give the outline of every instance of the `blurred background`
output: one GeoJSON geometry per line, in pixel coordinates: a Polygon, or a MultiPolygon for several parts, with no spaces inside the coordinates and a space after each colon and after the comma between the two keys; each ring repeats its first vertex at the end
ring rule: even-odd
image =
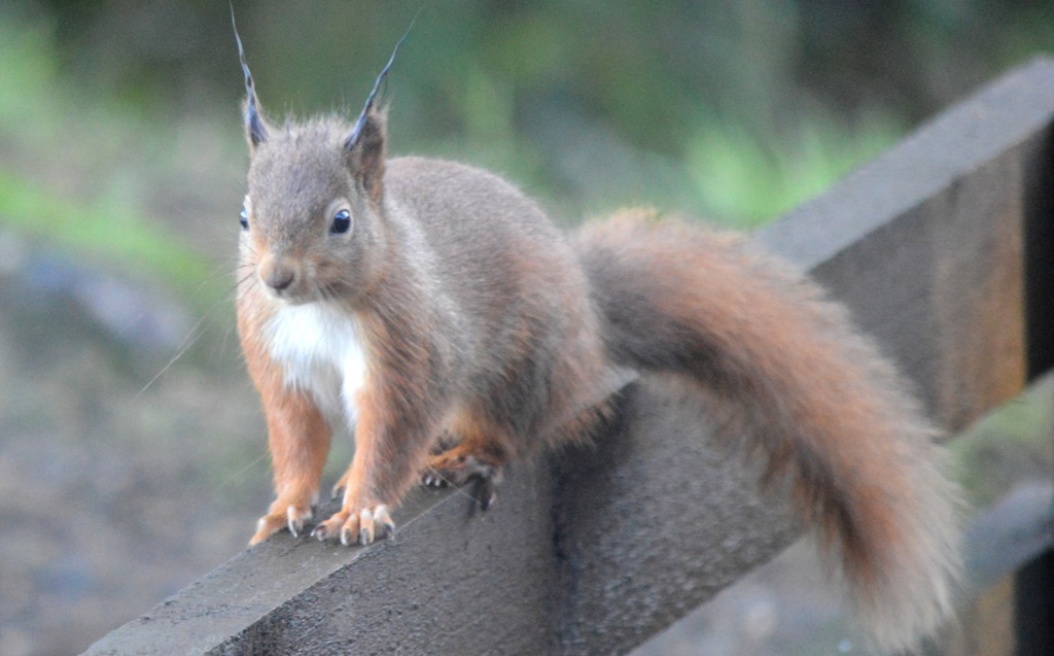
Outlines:
{"type": "MultiPolygon", "coordinates": [[[[243,92],[227,2],[208,0],[0,1],[0,655],[75,654],[243,549],[255,519],[268,504],[270,473],[259,406],[239,358],[230,296],[246,159],[239,104],[243,92]]],[[[358,110],[388,54],[420,7],[414,29],[394,67],[386,96],[390,100],[390,151],[455,158],[502,172],[538,198],[563,223],[603,214],[625,204],[648,204],[702,216],[718,224],[754,228],[821,190],[947,105],[1009,68],[1054,47],[1054,7],[1049,0],[844,1],[841,0],[626,1],[610,3],[563,0],[263,1],[234,3],[260,100],[271,117],[358,110]]],[[[845,646],[832,627],[839,603],[808,587],[816,577],[782,559],[647,648],[651,654],[831,654],[830,644],[845,646]],[[818,632],[836,641],[818,646],[811,640],[818,632]]],[[[1010,485],[1050,476],[1050,389],[1012,405],[955,446],[962,476],[979,504],[995,498],[1010,485]],[[983,461],[987,470],[982,483],[969,474],[983,461]]],[[[337,440],[327,481],[333,479],[351,457],[348,441],[337,440]]]]}

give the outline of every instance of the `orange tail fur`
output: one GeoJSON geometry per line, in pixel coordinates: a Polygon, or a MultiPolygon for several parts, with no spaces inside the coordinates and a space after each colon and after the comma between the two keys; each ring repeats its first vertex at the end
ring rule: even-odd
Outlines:
{"type": "Polygon", "coordinates": [[[655,221],[647,212],[627,212],[605,223],[588,225],[579,233],[577,245],[595,292],[611,357],[618,363],[636,368],[680,372],[720,394],[731,417],[726,439],[745,440],[747,451],[767,454],[766,482],[789,477],[796,507],[810,526],[815,527],[826,552],[837,557],[861,619],[879,648],[892,651],[910,648],[951,613],[951,591],[959,567],[957,488],[943,473],[943,449],[933,443],[937,433],[890,363],[853,327],[843,307],[826,299],[820,287],[772,258],[756,254],[743,236],[702,231],[673,221],[655,221]]]}

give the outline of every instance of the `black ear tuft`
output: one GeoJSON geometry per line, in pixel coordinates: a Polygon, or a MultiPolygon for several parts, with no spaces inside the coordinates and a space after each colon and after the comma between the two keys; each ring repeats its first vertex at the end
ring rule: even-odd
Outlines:
{"type": "Polygon", "coordinates": [[[246,98],[244,105],[246,130],[250,146],[254,148],[267,139],[267,131],[260,113],[252,75],[246,62],[242,42],[236,26],[234,12],[232,4],[231,9],[232,26],[234,30],[239,57],[245,80],[246,98]]]}
{"type": "Polygon", "coordinates": [[[351,133],[345,143],[345,148],[349,151],[355,148],[363,135],[370,117],[373,112],[374,103],[383,83],[384,83],[397,55],[399,48],[406,39],[412,29],[417,17],[416,14],[406,31],[396,44],[387,63],[378,76],[362,110],[354,125],[351,133]]]}
{"type": "Polygon", "coordinates": [[[353,176],[360,180],[369,197],[377,202],[380,198],[382,190],[382,180],[385,167],[386,111],[370,108],[360,119],[357,125],[356,140],[352,145],[350,138],[345,145],[345,150],[347,165],[353,176]]]}
{"type": "Polygon", "coordinates": [[[374,105],[378,95],[396,58],[399,48],[406,39],[416,21],[416,14],[406,31],[396,44],[388,61],[378,76],[361,112],[344,144],[348,165],[353,175],[360,180],[371,199],[378,202],[382,193],[382,179],[385,165],[386,115],[385,110],[377,110],[374,105]]]}

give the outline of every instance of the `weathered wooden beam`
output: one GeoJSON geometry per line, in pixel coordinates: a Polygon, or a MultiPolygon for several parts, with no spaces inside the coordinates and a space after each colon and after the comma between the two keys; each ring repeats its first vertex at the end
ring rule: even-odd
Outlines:
{"type": "Polygon", "coordinates": [[[560,572],[558,627],[562,649],[557,653],[582,655],[626,653],[786,547],[800,533],[780,496],[759,497],[757,466],[716,443],[709,415],[700,406],[697,391],[682,388],[676,381],[651,378],[629,390],[623,403],[623,422],[595,448],[570,451],[560,459],[554,537],[560,572]]]}
{"type": "Polygon", "coordinates": [[[534,654],[553,653],[554,636],[549,623],[554,575],[551,538],[546,532],[552,501],[545,469],[518,468],[511,472],[501,490],[501,512],[474,513],[471,500],[458,491],[432,492],[420,489],[395,516],[400,528],[395,538],[364,548],[345,548],[283,534],[239,555],[141,617],[111,633],[89,649],[88,654],[312,654],[480,654],[502,644],[511,653],[534,654]]]}
{"type": "Polygon", "coordinates": [[[976,518],[966,532],[964,541],[968,578],[964,583],[965,592],[962,596],[971,602],[959,610],[961,621],[947,649],[941,653],[958,656],[998,656],[1050,654],[1052,644],[1052,613],[1050,577],[1054,545],[1054,488],[1049,484],[1030,483],[1017,488],[976,518]]]}
{"type": "Polygon", "coordinates": [[[1052,367],[1054,343],[1054,154],[1051,126],[1054,121],[1054,62],[1041,58],[1011,73],[964,102],[953,107],[884,154],[758,235],[762,242],[810,270],[839,298],[851,307],[860,324],[873,334],[914,380],[934,415],[954,431],[1019,392],[1026,381],[1052,367]]]}
{"type": "MultiPolygon", "coordinates": [[[[351,550],[282,535],[242,554],[142,617],[99,640],[88,654],[387,654],[623,654],[780,550],[798,533],[783,506],[757,496],[753,468],[710,442],[707,416],[685,398],[674,381],[649,377],[624,390],[621,418],[594,448],[567,450],[548,462],[512,467],[493,511],[473,514],[463,493],[419,493],[394,517],[401,528],[395,540],[351,550]]],[[[917,381],[921,392],[944,425],[955,429],[1020,390],[1028,377],[1050,366],[1049,316],[1033,306],[1051,301],[1054,249],[1031,249],[1031,239],[1050,242],[1051,126],[1054,121],[1054,62],[1044,59],[1017,70],[934,120],[900,145],[757,236],[773,250],[814,271],[917,381]]]]}

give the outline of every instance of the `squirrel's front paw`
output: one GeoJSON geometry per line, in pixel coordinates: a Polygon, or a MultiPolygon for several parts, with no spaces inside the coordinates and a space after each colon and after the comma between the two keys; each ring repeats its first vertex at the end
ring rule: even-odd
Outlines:
{"type": "Polygon", "coordinates": [[[256,531],[250,541],[250,546],[257,544],[283,528],[287,528],[294,538],[298,537],[306,522],[310,521],[313,516],[311,505],[289,504],[276,502],[271,507],[269,513],[258,519],[256,531]]]}
{"type": "Polygon", "coordinates": [[[380,504],[353,512],[343,508],[325,521],[318,524],[311,534],[321,541],[337,539],[345,546],[356,544],[367,545],[378,539],[394,535],[395,527],[386,505],[380,504]]]}

